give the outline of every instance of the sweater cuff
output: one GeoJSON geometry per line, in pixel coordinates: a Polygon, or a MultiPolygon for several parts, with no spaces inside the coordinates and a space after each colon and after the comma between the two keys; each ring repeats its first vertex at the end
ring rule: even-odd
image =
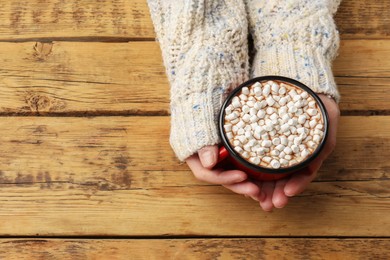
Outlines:
{"type": "Polygon", "coordinates": [[[171,105],[171,128],[170,143],[176,155],[180,161],[184,161],[187,158],[195,153],[203,147],[209,145],[214,145],[220,143],[220,138],[218,132],[218,119],[219,109],[222,103],[222,97],[221,93],[212,93],[203,92],[199,93],[192,93],[181,98],[176,99],[171,105]]]}
{"type": "Polygon", "coordinates": [[[288,77],[299,81],[303,83],[313,90],[314,92],[329,95],[339,102],[340,97],[331,68],[331,64],[330,55],[325,55],[326,51],[320,47],[315,47],[300,43],[281,42],[277,44],[273,44],[257,46],[256,47],[257,52],[254,59],[252,69],[252,76],[256,76],[275,75],[288,77]]]}

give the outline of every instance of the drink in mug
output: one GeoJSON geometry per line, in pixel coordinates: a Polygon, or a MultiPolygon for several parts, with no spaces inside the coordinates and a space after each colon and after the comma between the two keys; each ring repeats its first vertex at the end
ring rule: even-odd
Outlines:
{"type": "Polygon", "coordinates": [[[275,76],[267,76],[253,79],[246,82],[234,90],[224,102],[219,119],[219,127],[223,145],[220,150],[220,162],[228,160],[234,164],[236,168],[244,171],[256,180],[275,180],[285,177],[306,167],[319,153],[323,147],[327,137],[328,127],[328,117],[323,104],[319,98],[313,91],[303,84],[290,78],[275,76]]]}

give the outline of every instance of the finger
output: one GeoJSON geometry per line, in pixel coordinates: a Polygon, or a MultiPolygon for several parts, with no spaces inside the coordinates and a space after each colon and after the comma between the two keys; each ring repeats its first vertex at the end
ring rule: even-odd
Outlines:
{"type": "Polygon", "coordinates": [[[220,169],[212,170],[205,169],[202,165],[197,155],[193,155],[186,160],[186,162],[192,171],[194,175],[198,180],[208,182],[214,184],[232,184],[241,182],[247,179],[247,175],[244,172],[236,170],[224,171],[220,169]]]}
{"type": "Polygon", "coordinates": [[[226,188],[238,194],[246,195],[251,197],[252,199],[257,200],[258,194],[260,193],[260,189],[257,185],[253,183],[248,181],[245,181],[240,183],[229,185],[222,185],[226,188]]]}
{"type": "Polygon", "coordinates": [[[263,192],[265,197],[264,198],[261,202],[260,200],[260,205],[264,211],[272,211],[273,207],[272,199],[275,185],[275,183],[274,181],[270,181],[268,182],[264,182],[261,188],[261,192],[263,192]]]}
{"type": "Polygon", "coordinates": [[[199,158],[204,168],[211,169],[216,165],[218,157],[218,147],[216,146],[206,146],[204,147],[198,151],[199,158]]]}
{"type": "MultiPolygon", "coordinates": [[[[317,172],[310,168],[307,168],[309,174],[306,172],[300,172],[293,174],[287,182],[284,188],[284,192],[286,196],[290,197],[295,196],[299,194],[305,190],[306,188],[316,176],[317,172]]],[[[323,161],[318,161],[321,163],[318,167],[319,169],[323,161]]]]}
{"type": "Polygon", "coordinates": [[[289,198],[286,195],[284,191],[284,189],[288,181],[288,179],[283,179],[276,182],[275,187],[272,198],[272,202],[274,207],[277,208],[282,208],[286,206],[288,202],[289,198]]]}

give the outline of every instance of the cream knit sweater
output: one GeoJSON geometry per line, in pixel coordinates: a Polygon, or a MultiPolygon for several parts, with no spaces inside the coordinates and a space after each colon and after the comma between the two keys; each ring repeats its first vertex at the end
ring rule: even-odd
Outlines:
{"type": "Polygon", "coordinates": [[[341,0],[148,0],[149,6],[158,40],[160,44],[167,73],[171,86],[171,128],[170,143],[179,159],[183,160],[195,153],[204,146],[218,144],[220,140],[217,127],[217,117],[222,103],[230,91],[248,79],[256,76],[273,75],[285,76],[301,81],[316,92],[330,95],[339,101],[339,96],[331,69],[331,63],[337,53],[340,38],[332,17],[336,11],[341,0]],[[255,51],[252,64],[249,64],[248,49],[248,37],[249,33],[253,36],[255,51]]]}

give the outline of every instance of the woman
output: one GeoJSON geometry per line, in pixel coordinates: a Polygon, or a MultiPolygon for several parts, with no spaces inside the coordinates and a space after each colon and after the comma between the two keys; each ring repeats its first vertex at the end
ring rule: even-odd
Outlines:
{"type": "Polygon", "coordinates": [[[273,207],[282,208],[287,204],[288,198],[301,193],[315,177],[322,163],[334,149],[339,115],[338,103],[339,95],[331,69],[331,62],[336,56],[339,43],[339,36],[334,23],[333,16],[339,6],[340,0],[193,0],[182,1],[161,0],[148,0],[149,5],[158,40],[162,50],[164,61],[171,86],[171,146],[180,160],[185,160],[198,179],[215,184],[220,184],[236,193],[248,196],[259,202],[264,211],[270,211],[273,207]],[[217,160],[219,139],[217,127],[217,116],[223,101],[231,90],[250,78],[265,75],[276,75],[289,77],[302,82],[319,94],[327,109],[330,119],[330,132],[326,146],[318,158],[309,166],[310,174],[298,173],[287,179],[269,182],[254,182],[249,180],[244,172],[236,170],[225,171],[212,169],[217,160]],[[252,35],[254,46],[254,53],[248,54],[248,34],[252,35]]]}

